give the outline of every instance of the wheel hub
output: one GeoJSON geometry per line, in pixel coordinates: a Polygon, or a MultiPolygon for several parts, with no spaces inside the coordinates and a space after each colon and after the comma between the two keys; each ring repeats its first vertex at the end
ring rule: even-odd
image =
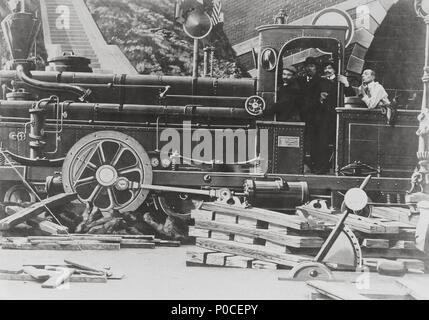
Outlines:
{"type": "Polygon", "coordinates": [[[106,187],[109,187],[115,184],[117,180],[118,176],[118,174],[115,168],[109,165],[104,165],[100,167],[99,167],[96,173],[96,178],[99,184],[106,187]]]}

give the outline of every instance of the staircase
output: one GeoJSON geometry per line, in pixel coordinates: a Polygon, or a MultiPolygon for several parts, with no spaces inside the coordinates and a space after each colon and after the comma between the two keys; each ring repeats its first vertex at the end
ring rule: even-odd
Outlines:
{"type": "Polygon", "coordinates": [[[83,0],[40,0],[43,29],[45,45],[49,58],[60,56],[66,51],[73,51],[75,55],[82,56],[91,59],[91,66],[94,72],[103,73],[116,73],[137,74],[137,72],[126,57],[116,45],[108,45],[91,15],[83,0]]]}

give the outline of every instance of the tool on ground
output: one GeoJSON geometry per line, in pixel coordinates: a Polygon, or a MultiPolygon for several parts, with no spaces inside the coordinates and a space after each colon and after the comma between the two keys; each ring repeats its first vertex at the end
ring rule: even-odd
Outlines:
{"type": "Polygon", "coordinates": [[[345,208],[344,213],[332,231],[319,252],[313,261],[309,262],[300,263],[293,268],[290,272],[290,278],[301,280],[309,280],[313,279],[326,280],[330,280],[334,278],[331,270],[328,266],[352,264],[354,268],[362,267],[362,257],[359,243],[351,230],[345,226],[345,221],[351,212],[358,212],[367,206],[368,201],[368,197],[364,190],[371,178],[369,174],[365,179],[359,188],[350,189],[345,195],[344,200],[345,208]]]}

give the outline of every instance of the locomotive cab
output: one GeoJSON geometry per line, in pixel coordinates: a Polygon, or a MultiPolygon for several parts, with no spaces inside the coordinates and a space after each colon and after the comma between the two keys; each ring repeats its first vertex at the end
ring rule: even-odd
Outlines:
{"type": "MultiPolygon", "coordinates": [[[[338,68],[337,72],[342,73],[344,69],[344,50],[347,28],[335,26],[302,26],[280,25],[266,25],[258,28],[260,45],[260,55],[258,69],[258,76],[257,91],[265,100],[269,107],[277,101],[279,82],[283,66],[286,63],[299,66],[302,61],[302,57],[304,57],[313,51],[317,52],[319,56],[324,56],[328,55],[338,62],[338,68]]],[[[344,104],[340,90],[338,90],[337,101],[337,106],[341,108],[344,104]]],[[[268,106],[267,112],[270,111],[268,106]]]]}

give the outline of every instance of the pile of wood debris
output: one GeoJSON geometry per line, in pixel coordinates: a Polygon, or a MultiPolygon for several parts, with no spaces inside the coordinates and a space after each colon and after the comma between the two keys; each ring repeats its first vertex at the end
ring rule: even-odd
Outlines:
{"type": "Polygon", "coordinates": [[[3,249],[29,249],[84,250],[88,249],[97,250],[116,250],[120,248],[153,248],[160,245],[169,246],[179,246],[180,242],[186,240],[187,226],[181,221],[175,221],[173,217],[165,217],[160,220],[158,215],[145,211],[138,211],[121,213],[113,211],[109,212],[103,212],[98,208],[83,204],[77,200],[76,194],[60,194],[36,203],[17,203],[0,205],[0,236],[3,236],[3,249]]]}

